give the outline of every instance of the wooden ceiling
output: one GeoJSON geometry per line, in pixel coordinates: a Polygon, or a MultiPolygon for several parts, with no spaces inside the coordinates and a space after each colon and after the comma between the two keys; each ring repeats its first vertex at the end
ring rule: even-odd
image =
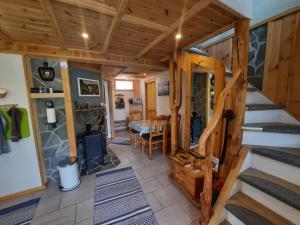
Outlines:
{"type": "MultiPolygon", "coordinates": [[[[238,18],[237,14],[222,5],[215,0],[0,0],[0,40],[7,42],[19,42],[58,46],[64,49],[80,49],[99,52],[105,54],[115,54],[128,56],[136,58],[143,58],[155,60],[160,60],[179,47],[182,48],[203,38],[225,27],[231,26],[238,18]],[[181,33],[183,37],[178,43],[174,37],[177,32],[181,33]],[[81,37],[83,32],[89,33],[89,38],[85,40],[81,37]]],[[[118,69],[123,73],[145,73],[141,68],[127,68],[114,66],[113,70],[115,73],[118,69]]],[[[106,66],[107,70],[112,66],[106,66]]]]}

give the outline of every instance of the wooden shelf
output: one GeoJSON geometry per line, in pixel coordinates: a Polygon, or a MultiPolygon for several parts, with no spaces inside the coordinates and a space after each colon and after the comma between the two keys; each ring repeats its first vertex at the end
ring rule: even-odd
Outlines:
{"type": "Polygon", "coordinates": [[[35,99],[50,98],[63,98],[65,97],[64,93],[31,93],[30,96],[30,98],[35,99]]]}
{"type": "Polygon", "coordinates": [[[98,110],[99,109],[104,108],[102,107],[97,107],[93,108],[83,109],[79,109],[73,110],[76,112],[90,111],[98,110]]]}

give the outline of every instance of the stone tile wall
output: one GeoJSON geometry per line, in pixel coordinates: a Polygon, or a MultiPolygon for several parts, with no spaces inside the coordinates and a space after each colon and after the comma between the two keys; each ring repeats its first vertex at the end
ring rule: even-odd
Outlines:
{"type": "Polygon", "coordinates": [[[262,89],[262,85],[264,72],[265,52],[266,51],[267,31],[267,25],[263,25],[250,31],[250,42],[249,57],[248,72],[248,76],[249,82],[256,86],[257,88],[262,89]]]}

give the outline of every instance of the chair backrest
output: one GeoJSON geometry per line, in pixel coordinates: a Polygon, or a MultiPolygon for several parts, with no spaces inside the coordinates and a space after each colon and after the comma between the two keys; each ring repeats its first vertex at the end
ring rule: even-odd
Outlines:
{"type": "Polygon", "coordinates": [[[151,110],[153,109],[147,111],[147,118],[148,120],[152,120],[152,119],[156,118],[156,110],[151,110]]]}
{"type": "Polygon", "coordinates": [[[151,120],[150,121],[150,128],[149,126],[150,133],[150,137],[164,135],[166,135],[167,127],[167,120],[165,118],[161,117],[158,117],[151,120]]]}
{"type": "Polygon", "coordinates": [[[135,121],[142,120],[142,112],[140,111],[133,111],[129,113],[129,120],[131,121],[135,121]]]}

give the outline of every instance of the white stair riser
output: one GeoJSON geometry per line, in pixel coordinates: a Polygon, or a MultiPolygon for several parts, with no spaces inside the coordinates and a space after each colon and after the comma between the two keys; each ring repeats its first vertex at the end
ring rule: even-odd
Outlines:
{"type": "Polygon", "coordinates": [[[235,225],[246,225],[242,222],[236,217],[231,213],[230,212],[226,210],[227,212],[227,220],[230,224],[235,225]]]}
{"type": "Polygon", "coordinates": [[[297,174],[300,174],[300,168],[278,161],[259,155],[252,153],[252,156],[251,167],[266,173],[295,184],[300,186],[300,176],[297,174]]]}
{"type": "Polygon", "coordinates": [[[258,123],[277,122],[282,122],[277,120],[282,119],[284,118],[280,116],[280,114],[282,110],[260,110],[258,111],[246,111],[245,114],[245,118],[244,123],[258,123]]]}
{"type": "Polygon", "coordinates": [[[295,119],[283,110],[279,109],[275,110],[264,110],[250,111],[246,111],[245,114],[245,119],[244,123],[259,123],[278,122],[282,123],[295,124],[300,125],[300,122],[295,119]]]}
{"type": "Polygon", "coordinates": [[[292,222],[296,224],[299,224],[300,218],[300,211],[292,207],[265,193],[241,181],[241,192],[242,192],[266,207],[278,214],[292,222]]]}
{"type": "Polygon", "coordinates": [[[266,146],[283,147],[300,148],[300,135],[292,134],[277,133],[263,132],[247,131],[243,131],[243,139],[242,143],[245,145],[262,145],[266,146]]]}
{"type": "Polygon", "coordinates": [[[264,96],[258,92],[247,92],[246,100],[246,104],[274,104],[271,101],[264,96]]]}

